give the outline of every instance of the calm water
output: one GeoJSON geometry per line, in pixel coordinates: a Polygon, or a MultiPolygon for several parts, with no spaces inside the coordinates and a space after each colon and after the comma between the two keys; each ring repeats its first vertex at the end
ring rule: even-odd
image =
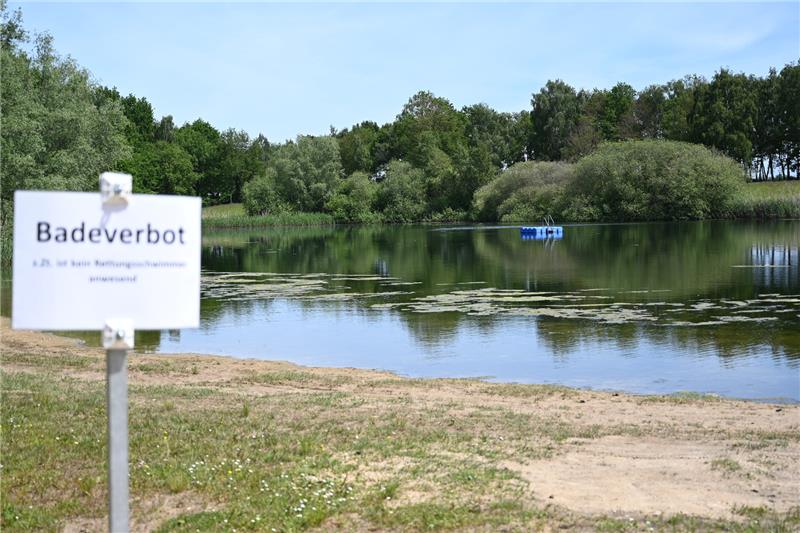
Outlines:
{"type": "Polygon", "coordinates": [[[240,357],[289,360],[300,364],[385,369],[412,376],[481,377],[501,381],[548,383],[643,393],[704,392],[744,398],[800,400],[800,220],[768,223],[708,222],[656,224],[569,226],[560,241],[524,241],[516,228],[474,227],[358,227],[211,232],[204,234],[201,329],[144,333],[137,338],[138,347],[156,351],[218,353],[240,357]]]}

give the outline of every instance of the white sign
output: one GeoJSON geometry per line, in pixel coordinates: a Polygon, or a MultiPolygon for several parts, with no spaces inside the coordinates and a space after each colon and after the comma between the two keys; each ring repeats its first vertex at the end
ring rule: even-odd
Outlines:
{"type": "Polygon", "coordinates": [[[16,329],[84,330],[102,330],[107,319],[130,319],[137,330],[199,327],[201,224],[201,202],[199,198],[175,196],[129,195],[127,205],[104,205],[98,193],[15,191],[12,327],[16,329]]]}

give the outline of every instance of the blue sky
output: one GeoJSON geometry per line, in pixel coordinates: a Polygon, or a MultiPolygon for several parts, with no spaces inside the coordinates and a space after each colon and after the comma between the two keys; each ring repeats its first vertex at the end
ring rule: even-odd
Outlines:
{"type": "Polygon", "coordinates": [[[331,125],[341,130],[365,119],[383,123],[393,120],[410,96],[423,89],[448,99],[457,107],[483,102],[500,111],[529,110],[531,96],[550,79],[560,78],[578,88],[608,88],[623,80],[638,89],[694,73],[710,77],[721,67],[760,76],[800,57],[800,1],[777,3],[456,3],[302,4],[185,2],[181,3],[10,3],[11,9],[21,5],[26,28],[52,33],[57,50],[91,71],[97,82],[149,99],[157,115],[172,114],[178,124],[201,117],[220,129],[234,127],[255,135],[263,132],[273,143],[302,134],[324,134],[331,125]]]}

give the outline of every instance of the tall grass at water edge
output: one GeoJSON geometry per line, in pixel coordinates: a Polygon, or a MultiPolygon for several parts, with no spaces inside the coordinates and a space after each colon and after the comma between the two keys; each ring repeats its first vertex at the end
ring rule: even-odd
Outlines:
{"type": "Polygon", "coordinates": [[[205,228],[239,228],[281,226],[317,226],[334,225],[334,219],[330,214],[324,213],[291,212],[260,216],[251,216],[246,214],[241,204],[227,204],[203,209],[202,221],[205,228]]]}
{"type": "Polygon", "coordinates": [[[732,203],[730,214],[731,218],[752,219],[800,218],[800,181],[791,181],[769,182],[749,183],[743,187],[739,195],[732,203]]]}

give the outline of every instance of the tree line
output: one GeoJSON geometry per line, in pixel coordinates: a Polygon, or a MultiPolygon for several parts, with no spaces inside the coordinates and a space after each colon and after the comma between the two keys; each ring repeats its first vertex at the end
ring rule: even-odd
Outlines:
{"type": "Polygon", "coordinates": [[[512,113],[499,112],[482,103],[457,109],[449,100],[423,90],[412,96],[392,123],[381,125],[368,121],[321,136],[300,136],[284,143],[270,143],[263,134],[253,138],[238,129],[219,130],[202,119],[176,126],[171,115],[157,118],[148,99],[94,83],[89,72],[72,59],[59,56],[48,34],[30,36],[23,26],[21,11],[10,12],[2,0],[1,11],[2,121],[2,224],[9,226],[14,189],[96,190],[98,173],[111,169],[132,173],[136,192],[199,195],[206,205],[243,202],[250,214],[323,210],[346,222],[444,220],[475,216],[475,191],[500,178],[505,169],[526,161],[574,162],[595,151],[602,143],[629,140],[671,140],[705,145],[734,159],[756,180],[798,179],[800,175],[800,62],[789,64],[762,77],[721,69],[709,80],[695,75],[638,90],[623,81],[610,89],[579,90],[560,80],[552,80],[531,96],[531,108],[512,113]]]}

